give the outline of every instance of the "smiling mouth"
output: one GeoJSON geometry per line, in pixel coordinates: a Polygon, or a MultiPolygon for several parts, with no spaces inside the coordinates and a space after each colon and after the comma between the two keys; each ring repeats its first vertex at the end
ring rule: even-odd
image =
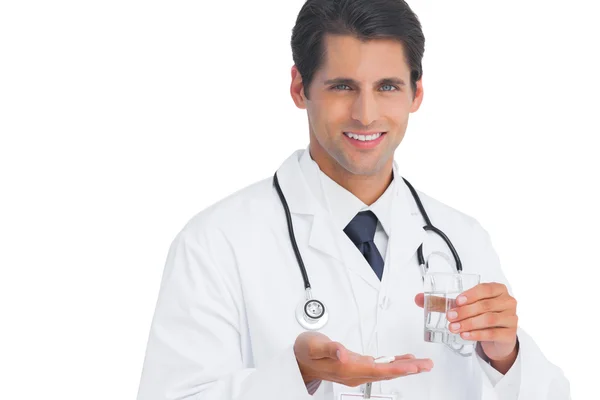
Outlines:
{"type": "Polygon", "coordinates": [[[344,132],[344,135],[352,139],[361,141],[366,142],[373,141],[378,139],[387,132],[380,132],[368,133],[364,134],[362,133],[344,132]]]}

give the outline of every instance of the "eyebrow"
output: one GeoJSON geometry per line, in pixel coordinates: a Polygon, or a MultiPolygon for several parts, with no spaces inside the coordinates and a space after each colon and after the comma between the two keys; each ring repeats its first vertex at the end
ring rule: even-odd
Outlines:
{"type": "MultiPolygon", "coordinates": [[[[336,85],[345,84],[351,86],[359,86],[359,83],[355,80],[351,78],[341,77],[330,79],[325,81],[323,85],[336,85]]],[[[375,86],[385,85],[389,84],[401,86],[405,86],[407,84],[403,80],[395,77],[390,77],[386,78],[379,79],[375,84],[375,86]]]]}

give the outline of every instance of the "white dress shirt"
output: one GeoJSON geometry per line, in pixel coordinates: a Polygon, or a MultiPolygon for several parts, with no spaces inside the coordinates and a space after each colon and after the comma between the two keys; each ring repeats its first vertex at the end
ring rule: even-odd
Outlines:
{"type": "MultiPolygon", "coordinates": [[[[353,194],[341,186],[320,170],[318,164],[312,159],[307,149],[300,161],[301,169],[313,194],[330,213],[339,230],[343,230],[358,212],[370,210],[376,215],[378,221],[374,239],[375,244],[384,260],[384,269],[386,259],[388,239],[391,232],[391,204],[394,187],[396,181],[395,177],[385,191],[374,203],[369,206],[365,204],[353,194]]],[[[498,395],[498,399],[517,399],[519,390],[521,361],[519,354],[515,362],[506,375],[502,374],[477,355],[478,363],[489,380],[489,385],[498,395]]],[[[307,386],[311,395],[318,387],[318,382],[311,382],[307,386]]]]}

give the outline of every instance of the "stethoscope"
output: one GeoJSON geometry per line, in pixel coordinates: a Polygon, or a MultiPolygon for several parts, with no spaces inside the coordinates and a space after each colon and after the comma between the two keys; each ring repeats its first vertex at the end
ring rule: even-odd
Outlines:
{"type": "MultiPolygon", "coordinates": [[[[299,250],[297,244],[294,233],[291,215],[289,208],[278,181],[277,173],[274,174],[273,182],[282,204],[285,212],[290,240],[303,278],[305,290],[305,297],[298,305],[295,312],[298,323],[304,328],[308,330],[318,330],[325,326],[328,320],[328,311],[323,302],[312,297],[310,281],[299,250]]],[[[415,189],[407,180],[403,178],[413,197],[425,222],[424,230],[433,232],[443,239],[450,250],[454,259],[457,272],[462,272],[462,264],[459,256],[454,246],[445,233],[433,225],[430,220],[415,189]]],[[[417,251],[418,260],[421,270],[423,280],[429,266],[423,255],[423,245],[421,244],[417,251]]],[[[462,354],[463,344],[460,349],[453,349],[458,353],[462,355],[470,355],[468,354],[462,354]]],[[[433,254],[448,257],[443,253],[437,252],[433,254]]]]}

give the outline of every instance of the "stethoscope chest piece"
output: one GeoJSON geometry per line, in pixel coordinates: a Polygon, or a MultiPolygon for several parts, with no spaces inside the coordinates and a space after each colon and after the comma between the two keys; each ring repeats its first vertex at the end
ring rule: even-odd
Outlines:
{"type": "Polygon", "coordinates": [[[304,328],[308,330],[318,330],[325,326],[328,321],[328,311],[322,302],[318,300],[309,298],[301,301],[296,308],[296,318],[299,324],[304,328]]]}

